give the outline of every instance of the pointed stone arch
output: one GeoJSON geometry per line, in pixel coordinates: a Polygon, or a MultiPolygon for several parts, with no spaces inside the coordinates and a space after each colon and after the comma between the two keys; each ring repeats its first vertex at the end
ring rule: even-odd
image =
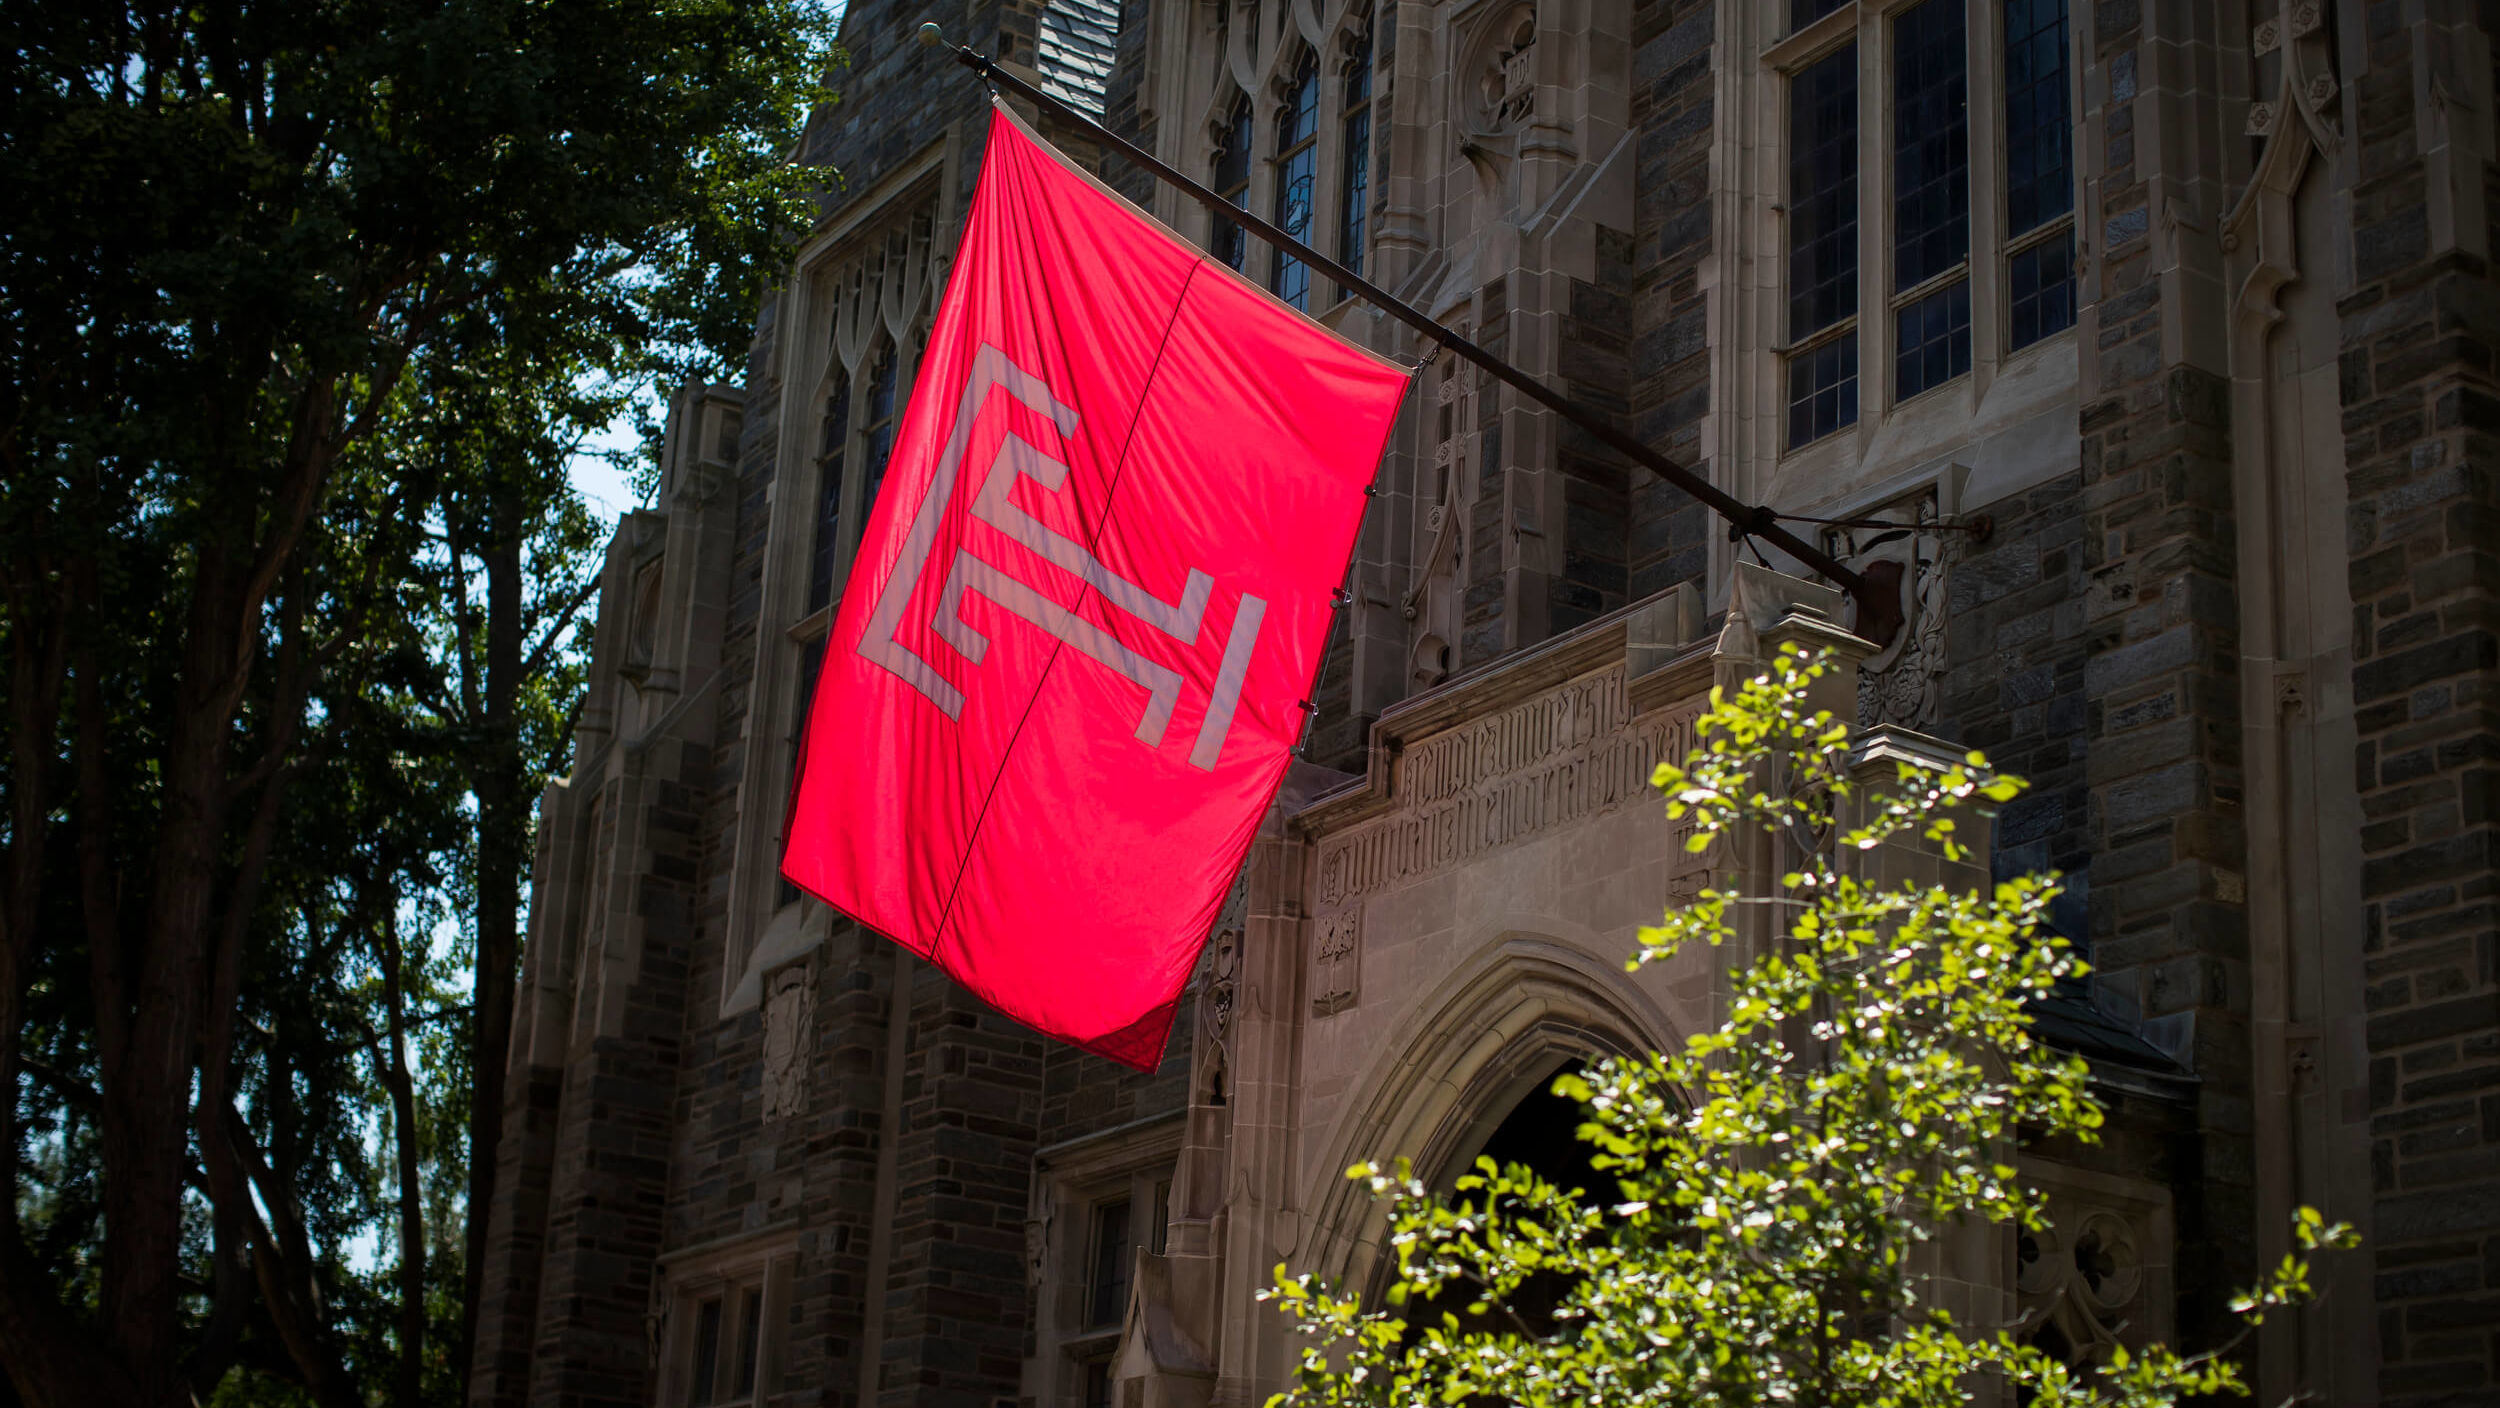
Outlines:
{"type": "Polygon", "coordinates": [[[1380,1271],[1387,1210],[1342,1173],[1355,1162],[1407,1158],[1428,1181],[1446,1183],[1518,1101],[1567,1061],[1663,1049],[1678,1038],[1663,1010],[1616,965],[1592,957],[1592,943],[1570,943],[1528,930],[1511,930],[1484,946],[1383,1037],[1379,1056],[1354,1087],[1357,1093],[1322,1139],[1305,1203],[1312,1213],[1295,1269],[1315,1270],[1338,1284],[1368,1286],[1380,1271]]]}

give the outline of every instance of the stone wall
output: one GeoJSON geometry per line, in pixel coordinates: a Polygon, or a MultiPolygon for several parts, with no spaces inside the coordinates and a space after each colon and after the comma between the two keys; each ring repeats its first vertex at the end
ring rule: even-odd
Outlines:
{"type": "MultiPolygon", "coordinates": [[[[2414,36],[2391,3],[2368,6],[2367,68],[2354,83],[2361,180],[2351,194],[2354,289],[2340,303],[2353,643],[2353,703],[2359,738],[2354,770],[2366,820],[2360,838],[2366,929],[2372,1220],[2384,1403],[2470,1402],[2500,1387],[2492,1330],[2500,1311],[2500,660],[2500,389],[2492,354],[2500,342],[2500,287],[2488,262],[2489,231],[2457,229],[2454,249],[2436,250],[2430,209],[2439,172],[2421,157],[2434,116],[2421,110],[2414,36]]],[[[2452,179],[2482,187],[2490,173],[2465,166],[2452,179]]]]}
{"type": "Polygon", "coordinates": [[[1973,545],[1949,540],[1947,667],[1940,684],[1938,733],[1988,754],[1993,764],[2029,781],[2031,789],[2001,809],[1993,829],[1997,877],[2055,871],[2066,887],[2054,911],[2060,931],[2078,943],[2088,937],[2087,913],[2093,878],[2086,758],[2086,579],[2082,481],[2078,472],[1975,510],[1993,519],[1990,537],[1973,545]]]}
{"type": "Polygon", "coordinates": [[[601,825],[615,827],[619,863],[645,862],[625,883],[626,911],[606,913],[579,957],[583,1033],[565,1073],[554,1143],[528,1401],[634,1401],[648,1396],[647,1318],[656,1270],[648,1251],[662,1241],[677,1121],[672,1106],[689,960],[695,940],[690,886],[699,834],[694,803],[706,783],[704,750],[670,739],[655,749],[643,776],[612,781],[601,825]],[[638,945],[637,955],[612,954],[609,946],[638,945]],[[603,990],[621,979],[622,994],[603,990]],[[610,1031],[604,1013],[618,1012],[610,1031]]]}
{"type": "Polygon", "coordinates": [[[2084,727],[2091,855],[2090,952],[2103,993],[2139,1014],[2201,1081],[2195,1151],[2179,1170],[2178,1330],[2189,1345],[2208,1345],[2231,1331],[2225,1298],[2255,1272],[2248,1003],[2228,380],[2188,299],[2219,255],[2209,237],[2151,217],[2156,202],[2220,198],[2209,156],[2176,134],[2216,120],[2210,81],[2199,82],[2189,17],[2129,0],[2109,0],[2084,10],[2073,43],[2086,72],[2085,201],[2078,207],[2079,241],[2090,260],[2080,323],[2087,399],[2080,412],[2086,646],[2084,727]]]}
{"type": "MultiPolygon", "coordinates": [[[[1634,7],[1632,95],[1636,151],[1633,243],[1628,255],[1632,286],[1628,413],[1636,436],[1696,474],[1709,475],[1699,430],[1711,406],[1708,317],[1700,273],[1713,254],[1710,179],[1717,0],[1643,0],[1634,7]]],[[[1626,595],[1636,601],[1706,575],[1711,534],[1723,526],[1688,495],[1645,471],[1633,470],[1627,483],[1626,595]]]]}

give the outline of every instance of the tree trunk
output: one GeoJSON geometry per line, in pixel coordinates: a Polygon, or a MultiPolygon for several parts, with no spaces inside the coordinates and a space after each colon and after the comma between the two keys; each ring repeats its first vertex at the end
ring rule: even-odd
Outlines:
{"type": "MultiPolygon", "coordinates": [[[[135,950],[125,965],[118,893],[97,897],[114,912],[88,918],[97,949],[92,955],[105,1111],[101,1130],[105,1169],[101,1323],[152,1399],[174,1400],[180,1354],[178,1305],[184,1178],[188,1161],[192,1076],[205,981],[206,939],[225,837],[227,745],[233,718],[245,577],[221,544],[201,548],[172,709],[167,716],[157,834],[148,863],[149,898],[135,950]]],[[[82,733],[101,742],[101,701],[82,688],[82,733]]],[[[115,805],[107,795],[81,795],[81,807],[101,811],[115,805]]],[[[124,869],[116,856],[88,857],[108,873],[124,869]]],[[[107,844],[107,836],[91,831],[84,845],[107,844]]]]}
{"type": "Polygon", "coordinates": [[[462,1336],[457,1365],[459,1383],[466,1384],[473,1350],[497,1167],[518,968],[521,862],[526,830],[516,707],[523,668],[521,538],[523,513],[509,494],[490,509],[488,541],[482,552],[487,575],[487,620],[481,754],[471,783],[478,799],[474,1001],[469,1170],[462,1336]]]}
{"type": "MultiPolygon", "coordinates": [[[[19,1142],[16,1123],[20,1026],[49,833],[50,794],[62,692],[67,670],[66,610],[49,578],[49,563],[35,559],[9,575],[7,606],[12,619],[10,700],[9,831],[5,848],[0,848],[0,1187],[16,1189],[19,1142]]],[[[14,1195],[0,1209],[0,1237],[14,1239],[18,1225],[14,1195]]]]}
{"type": "Polygon", "coordinates": [[[422,1354],[427,1320],[425,1298],[425,1245],[413,1086],[407,1055],[404,961],[393,907],[383,907],[383,971],[388,1027],[387,1065],[381,1073],[392,1098],[399,1199],[399,1340],[394,1399],[397,1408],[419,1408],[422,1386],[422,1354]]]}

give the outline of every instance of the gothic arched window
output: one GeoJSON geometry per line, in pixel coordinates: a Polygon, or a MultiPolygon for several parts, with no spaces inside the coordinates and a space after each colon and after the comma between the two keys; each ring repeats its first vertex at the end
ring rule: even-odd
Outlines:
{"type": "Polygon", "coordinates": [[[840,506],[844,481],[844,465],[849,437],[851,386],[848,377],[837,373],[832,379],[820,421],[817,496],[810,556],[807,607],[811,614],[829,604],[839,551],[840,506]]]}
{"type": "MultiPolygon", "coordinates": [[[[1848,25],[1825,22],[1813,47],[1780,60],[1787,93],[1787,442],[1794,449],[1858,422],[1860,406],[1895,406],[1969,374],[1977,360],[2005,357],[2075,325],[2073,106],[2068,0],[1919,0],[1887,9],[1867,7],[1848,25]],[[1888,200],[1860,202],[1860,131],[1879,131],[1888,149],[1888,200]],[[1878,221],[1885,266],[1860,280],[1858,224],[1878,221]],[[1996,106],[1999,142],[1973,141],[1972,103],[1996,106]],[[1889,84],[1860,83],[1862,53],[1880,40],[1889,84]],[[1865,338],[1867,388],[1861,397],[1861,338],[1865,338]]],[[[1823,0],[1796,0],[1790,10],[1800,25],[1840,8],[1823,0]]]]}
{"type": "MultiPolygon", "coordinates": [[[[1253,130],[1252,106],[1247,94],[1238,98],[1229,117],[1215,162],[1212,183],[1217,193],[1239,208],[1247,209],[1253,130]]],[[[1215,220],[1209,247],[1215,257],[1237,270],[1245,268],[1247,243],[1245,230],[1234,222],[1219,217],[1215,220]]]]}
{"type": "Polygon", "coordinates": [[[893,342],[885,341],[872,365],[867,391],[862,453],[866,481],[863,499],[863,513],[873,507],[891,456],[900,402],[898,393],[899,359],[893,342]]]}
{"type": "MultiPolygon", "coordinates": [[[[1318,67],[1316,55],[1306,50],[1298,65],[1286,101],[1279,109],[1276,138],[1276,185],[1273,222],[1288,235],[1308,243],[1311,232],[1317,151],[1318,67]]],[[[1295,308],[1307,310],[1310,273],[1304,262],[1280,251],[1276,254],[1270,289],[1295,308]]]]}
{"type": "MultiPolygon", "coordinates": [[[[1342,147],[1338,243],[1338,261],[1353,273],[1365,273],[1365,244],[1371,138],[1372,43],[1367,30],[1347,59],[1343,81],[1342,147]]],[[[1337,297],[1344,298],[1348,291],[1340,289],[1337,297]]]]}

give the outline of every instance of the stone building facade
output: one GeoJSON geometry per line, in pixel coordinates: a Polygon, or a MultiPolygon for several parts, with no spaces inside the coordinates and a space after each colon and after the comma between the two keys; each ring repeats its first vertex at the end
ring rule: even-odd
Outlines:
{"type": "Polygon", "coordinates": [[[1993,866],[2065,872],[2064,926],[2096,973],[2040,1013],[2044,1031],[2090,1058],[2113,1125],[2101,1146],[2026,1151],[2059,1216],[2047,1240],[1975,1228],[1941,1250],[1959,1310],[2079,1357],[2121,1339],[2214,1340],[2228,1289],[2283,1252],[2297,1203],[2358,1223],[2368,1246],[2326,1266],[2327,1298],[2256,1342],[2263,1393],[2351,1405],[2500,1402],[2500,293],[2491,12],[2442,0],[1055,0],[853,1],[841,101],[813,117],[799,155],[839,176],[759,324],[745,382],[679,396],[655,504],[625,517],[610,548],[575,771],[547,788],[472,1401],[485,1405],[1244,1405],[1281,1387],[1292,1346],[1254,1294],[1278,1261],[1356,1280],[1378,1273],[1378,1214],[1336,1175],[1355,1158],[1407,1154],[1431,1171],[1552,1138],[1544,1079],[1566,1061],[1669,1042],[1714,1023],[1717,974],[1702,960],[1626,977],[1634,928],[1698,883],[1641,780],[1684,743],[1701,697],[1788,636],[1829,644],[1859,664],[1831,701],[1876,729],[1869,763],[1980,746],[2036,785],[1995,822],[1993,866]],[[774,872],[801,707],[978,168],[987,94],[910,36],[929,17],[1724,486],[1789,515],[1854,565],[1896,564],[1908,624],[1878,651],[1804,566],[1737,539],[1693,502],[1062,128],[1044,130],[1160,218],[1345,336],[1420,366],[1355,553],[1304,748],[1207,949],[1161,1070],[1133,1074],[1007,1024],[918,960],[784,888],[774,872]]]}

